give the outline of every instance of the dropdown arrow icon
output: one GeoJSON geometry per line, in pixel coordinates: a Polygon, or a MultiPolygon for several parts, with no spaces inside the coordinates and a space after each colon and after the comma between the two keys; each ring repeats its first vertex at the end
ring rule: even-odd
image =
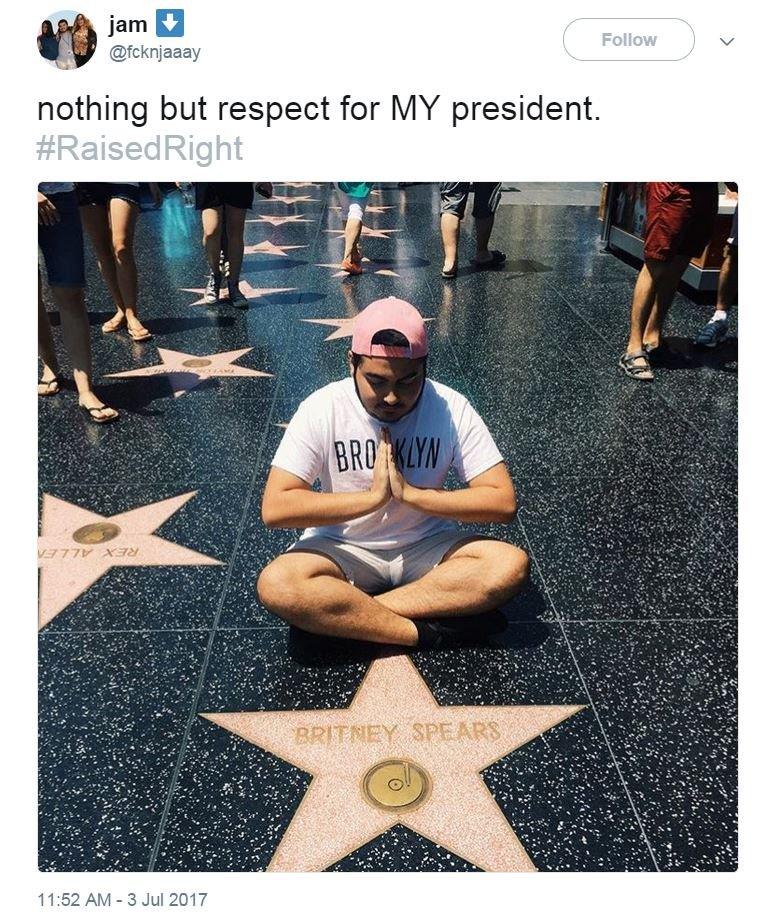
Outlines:
{"type": "Polygon", "coordinates": [[[725,46],[729,46],[735,39],[735,37],[731,37],[731,38],[727,40],[721,36],[720,39],[723,43],[725,46]]]}

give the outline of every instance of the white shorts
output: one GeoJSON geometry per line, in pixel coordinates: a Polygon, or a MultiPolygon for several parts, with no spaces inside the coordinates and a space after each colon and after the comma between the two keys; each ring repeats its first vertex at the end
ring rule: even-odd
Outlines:
{"type": "Polygon", "coordinates": [[[313,537],[301,539],[290,546],[286,552],[315,552],[330,559],[339,566],[349,582],[368,594],[374,595],[417,580],[439,564],[447,552],[456,545],[470,541],[489,538],[455,528],[436,533],[406,547],[381,550],[366,549],[353,544],[326,537],[313,537]]]}

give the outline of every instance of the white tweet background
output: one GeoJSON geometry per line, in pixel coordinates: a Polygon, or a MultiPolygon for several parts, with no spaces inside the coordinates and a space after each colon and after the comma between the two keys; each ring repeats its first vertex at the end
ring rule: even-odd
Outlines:
{"type": "MultiPolygon", "coordinates": [[[[96,57],[77,72],[56,72],[38,56],[33,37],[51,10],[27,4],[6,9],[3,234],[5,265],[4,507],[9,528],[2,530],[6,578],[3,686],[5,893],[15,919],[40,913],[76,917],[98,914],[98,909],[39,909],[40,891],[210,891],[206,908],[185,910],[188,916],[261,918],[271,915],[386,918],[523,916],[529,913],[573,918],[748,917],[767,886],[771,806],[769,783],[771,592],[768,578],[771,510],[771,303],[772,179],[770,109],[772,22],[770,8],[742,2],[545,3],[391,0],[387,3],[259,2],[185,2],[187,35],[176,44],[202,47],[199,63],[110,62],[108,17],[148,19],[149,34],[120,40],[155,45],[155,6],[144,3],[109,4],[91,0],[83,7],[100,36],[96,57]],[[36,668],[35,474],[36,406],[33,384],[36,261],[34,192],[37,181],[63,179],[327,179],[361,175],[382,180],[436,180],[453,175],[526,181],[666,179],[736,180],[744,200],[745,239],[741,284],[741,593],[741,870],[735,874],[538,874],[521,877],[452,874],[399,876],[335,874],[294,878],[244,874],[41,874],[37,873],[36,668]],[[388,101],[393,93],[503,101],[525,95],[593,100],[597,122],[478,122],[454,129],[443,120],[393,123],[384,117],[373,123],[301,122],[266,128],[214,121],[132,127],[72,121],[60,127],[37,123],[37,99],[67,100],[86,92],[103,99],[106,92],[116,99],[148,98],[152,113],[160,93],[183,99],[303,99],[341,96],[388,101]],[[198,169],[191,164],[35,161],[35,138],[47,131],[133,140],[162,131],[201,136],[242,134],[248,148],[246,161],[198,169]],[[562,32],[573,18],[592,17],[679,17],[691,23],[697,39],[692,55],[679,62],[578,62],[565,54],[562,32]]],[[[111,917],[138,917],[139,909],[110,909],[111,917]]]]}

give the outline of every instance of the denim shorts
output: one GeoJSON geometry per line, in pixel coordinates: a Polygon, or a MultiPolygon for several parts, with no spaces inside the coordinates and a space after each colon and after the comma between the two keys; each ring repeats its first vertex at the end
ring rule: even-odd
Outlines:
{"type": "MultiPolygon", "coordinates": [[[[440,183],[440,195],[441,199],[440,214],[451,213],[462,219],[464,216],[471,183],[466,182],[440,183]]],[[[502,183],[473,183],[474,203],[473,212],[474,218],[484,218],[494,214],[500,202],[502,183]]]]}
{"type": "Polygon", "coordinates": [[[408,546],[389,550],[369,550],[350,543],[323,536],[312,536],[300,539],[290,546],[286,552],[311,552],[326,557],[337,564],[349,582],[368,594],[374,595],[417,580],[438,565],[448,551],[459,544],[489,538],[456,528],[449,528],[424,538],[408,546]]]}
{"type": "Polygon", "coordinates": [[[93,205],[108,206],[111,199],[120,199],[140,207],[140,193],[139,186],[126,183],[117,183],[95,182],[93,183],[76,183],[76,191],[79,205],[93,205]]]}
{"type": "Polygon", "coordinates": [[[59,213],[60,220],[52,226],[38,224],[38,243],[43,256],[49,287],[85,287],[85,275],[83,235],[76,194],[73,190],[47,196],[59,213]]]}

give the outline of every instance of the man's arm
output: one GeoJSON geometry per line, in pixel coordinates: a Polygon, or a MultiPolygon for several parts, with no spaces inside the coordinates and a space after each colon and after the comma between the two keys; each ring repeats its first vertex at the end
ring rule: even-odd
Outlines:
{"type": "Polygon", "coordinates": [[[389,474],[387,463],[387,445],[383,443],[379,447],[375,460],[373,485],[370,490],[358,492],[316,493],[306,481],[278,467],[271,467],[262,501],[262,520],[267,527],[284,528],[302,528],[338,524],[360,517],[376,510],[386,504],[391,499],[389,474]]]}
{"type": "Polygon", "coordinates": [[[509,523],[515,517],[517,505],[515,491],[505,463],[501,462],[470,480],[467,487],[457,490],[427,489],[411,486],[397,469],[390,447],[388,462],[392,494],[396,499],[424,513],[467,523],[509,523]]]}

